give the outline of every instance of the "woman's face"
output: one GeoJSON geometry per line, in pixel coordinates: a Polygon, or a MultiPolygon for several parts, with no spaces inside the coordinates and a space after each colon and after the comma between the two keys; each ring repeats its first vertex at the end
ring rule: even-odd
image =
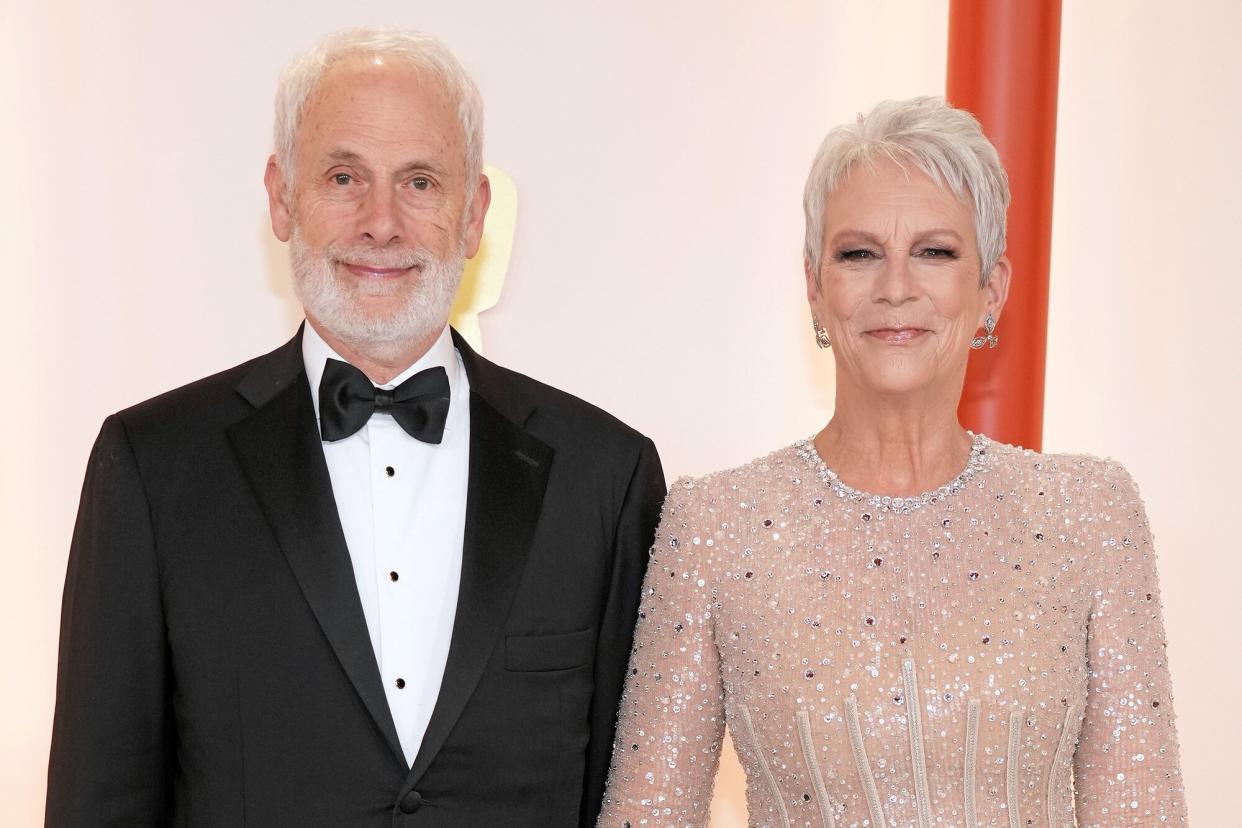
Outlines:
{"type": "Polygon", "coordinates": [[[980,288],[980,262],[971,207],[912,166],[907,171],[886,159],[871,168],[859,166],[829,198],[825,210],[819,273],[807,269],[807,290],[811,309],[829,334],[837,365],[838,382],[887,395],[920,391],[959,398],[971,341],[989,312],[998,320],[1008,290],[1009,262],[1002,257],[980,288]]]}

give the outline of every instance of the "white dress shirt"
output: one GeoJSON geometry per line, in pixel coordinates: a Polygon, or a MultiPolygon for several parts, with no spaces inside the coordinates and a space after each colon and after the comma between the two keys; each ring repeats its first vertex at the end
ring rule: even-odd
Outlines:
{"type": "MultiPolygon", "coordinates": [[[[427,444],[407,435],[389,414],[375,413],[364,428],[347,438],[322,445],[368,629],[400,743],[408,763],[413,765],[438,696],[450,645],[460,581],[468,476],[469,432],[469,382],[447,327],[426,354],[383,388],[392,388],[419,371],[438,366],[446,370],[451,397],[442,443],[427,444]]],[[[302,351],[318,424],[319,386],[327,358],[342,360],[308,322],[303,332],[302,351]]]]}

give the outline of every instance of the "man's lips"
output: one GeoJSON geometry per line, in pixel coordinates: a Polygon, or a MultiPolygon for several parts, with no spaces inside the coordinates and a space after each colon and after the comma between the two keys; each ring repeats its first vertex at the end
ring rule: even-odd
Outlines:
{"type": "Polygon", "coordinates": [[[915,340],[930,332],[926,329],[910,327],[890,327],[888,328],[879,328],[866,331],[866,334],[883,342],[891,344],[904,344],[915,340]]]}
{"type": "Polygon", "coordinates": [[[395,278],[403,276],[415,268],[402,268],[380,267],[371,265],[342,262],[345,268],[357,277],[373,279],[395,278]]]}

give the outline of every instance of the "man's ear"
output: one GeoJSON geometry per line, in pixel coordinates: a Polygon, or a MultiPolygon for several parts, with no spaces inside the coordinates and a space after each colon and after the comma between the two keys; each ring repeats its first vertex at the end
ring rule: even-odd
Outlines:
{"type": "Polygon", "coordinates": [[[287,242],[291,236],[292,226],[292,211],[289,201],[289,195],[286,178],[274,154],[268,159],[264,177],[264,183],[268,193],[270,218],[274,235],[282,242],[287,242]]]}
{"type": "Polygon", "coordinates": [[[486,175],[481,175],[476,185],[474,194],[466,214],[466,225],[464,229],[464,251],[466,258],[473,258],[477,253],[481,243],[485,218],[491,199],[490,181],[486,175]]]}

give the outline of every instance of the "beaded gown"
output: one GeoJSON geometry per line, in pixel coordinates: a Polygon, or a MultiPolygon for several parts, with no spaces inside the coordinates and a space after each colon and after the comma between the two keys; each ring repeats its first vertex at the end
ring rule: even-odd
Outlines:
{"type": "Polygon", "coordinates": [[[747,776],[747,800],[751,826],[850,828],[1186,825],[1154,554],[1142,502],[1128,473],[1114,462],[1082,456],[1040,454],[975,437],[968,467],[949,484],[918,497],[884,499],[850,489],[827,468],[807,440],[735,469],[673,484],[652,550],[600,826],[704,826],[726,724],[747,776]]]}

